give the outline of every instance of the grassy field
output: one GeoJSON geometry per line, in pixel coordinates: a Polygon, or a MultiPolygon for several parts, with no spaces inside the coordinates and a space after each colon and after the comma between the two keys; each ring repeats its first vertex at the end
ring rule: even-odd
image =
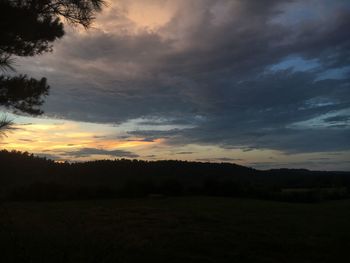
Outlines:
{"type": "Polygon", "coordinates": [[[0,262],[43,262],[47,263],[64,262],[179,262],[183,263],[198,262],[309,262],[350,262],[349,250],[350,246],[350,201],[335,201],[316,204],[295,204],[241,199],[198,197],[183,197],[181,198],[86,201],[38,203],[32,202],[13,202],[0,204],[0,262]]]}

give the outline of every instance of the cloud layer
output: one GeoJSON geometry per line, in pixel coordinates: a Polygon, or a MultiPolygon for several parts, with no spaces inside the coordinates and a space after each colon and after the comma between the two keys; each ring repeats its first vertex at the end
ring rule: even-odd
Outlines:
{"type": "Polygon", "coordinates": [[[95,148],[80,148],[82,149],[72,151],[65,154],[66,155],[70,157],[77,158],[95,156],[104,156],[118,158],[122,157],[131,158],[135,158],[139,157],[138,155],[128,151],[122,150],[107,150],[95,148]]]}
{"type": "MultiPolygon", "coordinates": [[[[111,123],[118,124],[141,118],[147,122],[129,131],[130,136],[140,136],[150,140],[164,138],[169,145],[182,145],[193,144],[216,145],[224,148],[269,149],[290,153],[324,152],[350,150],[350,73],[350,5],[347,1],[255,0],[243,1],[221,0],[169,1],[165,0],[129,1],[119,0],[111,3],[98,18],[94,27],[87,32],[69,28],[64,39],[55,44],[55,51],[42,57],[20,60],[21,70],[35,76],[45,75],[50,81],[52,92],[45,106],[46,115],[81,121],[111,123]],[[154,14],[153,19],[142,18],[142,9],[145,14],[154,14]],[[171,129],[159,129],[163,125],[172,125],[171,129]],[[154,127],[143,130],[145,125],[154,127]]],[[[76,153],[81,155],[86,151],[76,153]]]]}

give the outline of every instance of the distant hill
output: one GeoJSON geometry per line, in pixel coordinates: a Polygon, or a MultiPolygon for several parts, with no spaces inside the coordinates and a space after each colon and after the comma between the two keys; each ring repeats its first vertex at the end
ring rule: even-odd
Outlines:
{"type": "Polygon", "coordinates": [[[332,172],[312,171],[301,169],[277,169],[262,171],[230,163],[212,163],[177,161],[170,160],[166,161],[114,160],[104,160],[79,163],[58,163],[43,157],[38,157],[28,153],[15,151],[9,152],[4,150],[0,152],[0,199],[47,200],[100,198],[184,195],[202,195],[229,196],[272,199],[291,201],[318,201],[324,199],[336,199],[349,197],[350,181],[350,172],[332,172]]]}

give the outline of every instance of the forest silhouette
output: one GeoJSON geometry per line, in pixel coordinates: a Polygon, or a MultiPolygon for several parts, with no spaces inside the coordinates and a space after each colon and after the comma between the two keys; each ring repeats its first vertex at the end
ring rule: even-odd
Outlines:
{"type": "Polygon", "coordinates": [[[122,159],[118,160],[104,160],[79,163],[58,163],[52,160],[35,156],[25,152],[14,151],[10,152],[3,150],[0,154],[1,175],[0,180],[0,194],[3,200],[37,200],[42,201],[129,197],[144,197],[189,196],[193,195],[239,197],[296,202],[319,202],[323,200],[350,198],[350,172],[338,172],[312,171],[301,169],[278,169],[262,171],[230,163],[210,163],[179,161],[147,161],[122,159]]]}

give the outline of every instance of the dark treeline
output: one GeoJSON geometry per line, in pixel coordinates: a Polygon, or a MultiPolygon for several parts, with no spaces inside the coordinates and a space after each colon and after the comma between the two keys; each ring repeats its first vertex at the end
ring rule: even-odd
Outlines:
{"type": "Polygon", "coordinates": [[[324,200],[348,198],[350,194],[350,172],[328,172],[288,169],[281,169],[261,171],[230,163],[209,163],[178,161],[168,161],[112,160],[95,161],[80,163],[58,163],[48,159],[35,156],[31,154],[15,151],[9,152],[5,150],[0,152],[0,198],[4,200],[35,200],[40,201],[127,197],[158,197],[185,195],[201,195],[256,198],[300,202],[316,202],[324,200]]]}

